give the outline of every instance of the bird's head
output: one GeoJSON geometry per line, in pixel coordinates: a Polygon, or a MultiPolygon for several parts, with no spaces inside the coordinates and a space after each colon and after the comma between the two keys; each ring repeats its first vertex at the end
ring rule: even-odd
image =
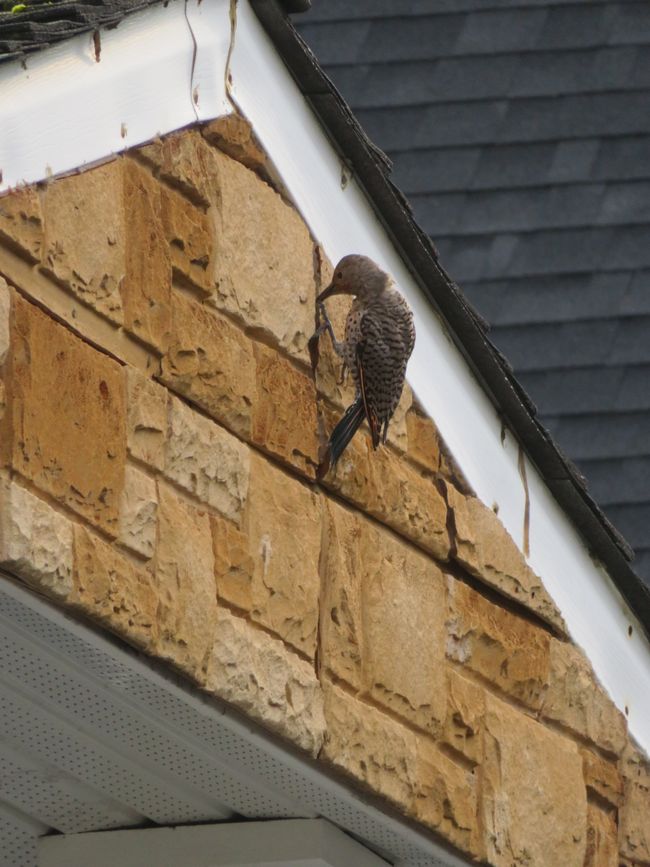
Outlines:
{"type": "Polygon", "coordinates": [[[337,294],[345,294],[352,295],[368,300],[382,293],[390,283],[390,277],[375,264],[371,258],[362,255],[350,254],[341,259],[334,270],[332,280],[329,286],[318,296],[317,301],[321,302],[330,297],[337,294]]]}

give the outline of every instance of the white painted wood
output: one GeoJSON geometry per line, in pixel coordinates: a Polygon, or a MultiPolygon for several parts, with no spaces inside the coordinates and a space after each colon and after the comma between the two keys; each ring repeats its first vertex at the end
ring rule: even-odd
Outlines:
{"type": "Polygon", "coordinates": [[[244,822],[232,824],[106,832],[43,838],[39,844],[39,867],[116,867],[201,867],[351,867],[387,867],[388,863],[326,821],[297,819],[263,822],[244,822]]]}

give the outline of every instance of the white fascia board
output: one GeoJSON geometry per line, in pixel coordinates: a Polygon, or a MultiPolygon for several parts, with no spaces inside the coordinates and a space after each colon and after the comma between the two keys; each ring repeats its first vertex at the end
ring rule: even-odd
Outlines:
{"type": "MultiPolygon", "coordinates": [[[[0,161],[5,187],[24,181],[35,181],[100,160],[122,149],[193,122],[223,115],[232,109],[225,88],[229,48],[232,97],[250,121],[301,214],[333,263],[348,252],[366,253],[393,274],[415,312],[417,339],[408,374],[409,381],[480,500],[490,507],[498,505],[500,519],[522,549],[526,497],[519,469],[519,446],[512,434],[502,437],[502,420],[418,286],[354,177],[342,185],[342,163],[246,0],[236,3],[236,31],[231,45],[230,0],[172,0],[167,7],[155,7],[127,18],[116,30],[102,32],[100,62],[95,61],[92,37],[83,35],[30,58],[25,72],[18,63],[0,67],[0,161]]],[[[644,633],[604,569],[592,560],[582,540],[530,462],[525,460],[530,503],[529,562],[559,607],[575,641],[586,651],[600,680],[620,710],[627,710],[631,734],[650,753],[650,647],[644,633]]]]}

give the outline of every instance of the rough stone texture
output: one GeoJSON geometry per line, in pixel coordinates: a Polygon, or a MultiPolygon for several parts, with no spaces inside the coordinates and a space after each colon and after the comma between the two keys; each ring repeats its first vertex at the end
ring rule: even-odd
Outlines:
{"type": "Polygon", "coordinates": [[[156,579],[159,602],[158,619],[160,634],[157,655],[171,662],[195,680],[203,683],[209,651],[213,643],[217,612],[217,598],[209,515],[194,508],[182,500],[163,484],[159,484],[159,527],[156,560],[156,579]]]}
{"type": "Polygon", "coordinates": [[[314,310],[315,290],[313,270],[313,245],[307,229],[296,211],[254,173],[241,164],[212,148],[211,182],[216,192],[215,211],[218,243],[216,253],[216,293],[211,297],[216,306],[242,319],[246,324],[265,333],[290,353],[307,359],[306,344],[314,329],[314,310]]]}
{"type": "Polygon", "coordinates": [[[407,453],[410,458],[431,472],[438,473],[441,468],[441,457],[440,440],[438,432],[433,421],[413,408],[406,413],[407,447],[407,453]]]}
{"type": "MultiPolygon", "coordinates": [[[[351,375],[343,376],[342,367],[342,361],[335,352],[328,334],[324,334],[319,338],[317,353],[317,363],[314,369],[316,388],[321,395],[327,398],[341,410],[350,405],[355,400],[355,387],[351,375]]],[[[327,312],[333,327],[337,340],[344,340],[346,318],[350,305],[350,299],[342,296],[336,296],[327,300],[327,312]]],[[[323,283],[323,290],[327,284],[323,283]]]]}
{"type": "Polygon", "coordinates": [[[121,324],[124,318],[121,291],[125,273],[125,231],[121,160],[114,160],[106,164],[79,174],[59,179],[49,184],[45,190],[43,207],[45,228],[43,263],[46,270],[78,297],[110,319],[121,324]]]}
{"type": "MultiPolygon", "coordinates": [[[[447,511],[445,502],[432,480],[426,477],[390,449],[382,447],[373,452],[370,437],[363,427],[342,455],[335,469],[330,471],[323,481],[326,486],[335,490],[343,497],[432,553],[437,559],[446,560],[449,553],[449,538],[446,525],[447,511]]],[[[333,429],[339,414],[326,412],[325,429],[328,433],[333,429]]]]}
{"type": "Polygon", "coordinates": [[[295,467],[306,476],[313,478],[318,462],[318,422],[316,396],[313,380],[297,368],[286,358],[263,344],[254,343],[257,379],[257,397],[253,408],[252,441],[283,461],[295,467]]]}
{"type": "Polygon", "coordinates": [[[478,857],[482,855],[482,843],[480,829],[477,821],[478,799],[477,775],[474,771],[455,764],[433,744],[421,738],[417,743],[416,786],[416,795],[413,807],[416,818],[425,825],[431,828],[464,851],[478,857]]]}
{"type": "Polygon", "coordinates": [[[621,854],[629,858],[636,864],[650,865],[650,761],[629,743],[623,756],[622,767],[624,779],[624,802],[619,814],[619,847],[621,854]]]}
{"type": "Polygon", "coordinates": [[[446,715],[441,741],[473,763],[480,763],[482,759],[483,740],[482,736],[486,694],[483,688],[464,677],[452,668],[448,669],[448,688],[446,715]]]}
{"type": "Polygon", "coordinates": [[[157,139],[133,151],[134,155],[145,162],[153,168],[157,176],[176,187],[193,202],[202,207],[207,207],[210,203],[211,191],[206,179],[205,154],[207,148],[202,141],[198,132],[190,130],[185,130],[167,136],[163,139],[157,139]]]}
{"type": "Polygon", "coordinates": [[[488,696],[485,720],[484,758],[481,771],[481,818],[486,834],[487,860],[495,867],[531,867],[538,864],[547,867],[583,867],[586,843],[586,796],[582,773],[582,764],[577,745],[498,700],[488,696]]]}
{"type": "Polygon", "coordinates": [[[90,617],[98,620],[131,643],[150,652],[154,651],[157,635],[157,616],[158,598],[152,576],[146,569],[138,569],[123,555],[81,526],[75,526],[74,531],[74,589],[69,601],[90,617]]]}
{"type": "Polygon", "coordinates": [[[606,760],[601,756],[589,749],[583,748],[581,752],[583,760],[583,774],[588,791],[594,794],[614,807],[618,807],[622,804],[623,792],[623,781],[617,766],[606,760]]]}
{"type": "Polygon", "coordinates": [[[214,515],[211,519],[216,584],[219,599],[247,612],[251,610],[253,603],[253,576],[255,568],[255,559],[251,553],[249,537],[229,521],[214,515]]]}
{"type": "Polygon", "coordinates": [[[43,241],[43,222],[40,197],[37,189],[33,187],[25,187],[11,192],[11,194],[0,197],[0,242],[8,243],[12,247],[32,261],[40,261],[43,241]]]}
{"type": "Polygon", "coordinates": [[[126,369],[127,396],[127,447],[130,455],[157,470],[162,470],[164,466],[168,411],[167,409],[168,393],[164,388],[148,378],[135,368],[128,366],[126,369]]]}
{"type": "Polygon", "coordinates": [[[333,502],[327,502],[328,524],[324,554],[321,630],[322,663],[330,672],[371,696],[374,701],[435,735],[440,732],[446,711],[444,578],[434,562],[388,532],[333,502]]]}
{"type": "Polygon", "coordinates": [[[179,294],[172,297],[172,329],[169,350],[162,360],[162,381],[175,391],[192,400],[218,421],[245,438],[250,438],[252,408],[256,398],[256,370],[251,341],[228,320],[179,294]]]}
{"type": "Polygon", "coordinates": [[[541,581],[526,563],[523,555],[494,512],[474,497],[467,497],[459,492],[452,484],[446,484],[447,500],[453,515],[455,531],[453,540],[455,545],[454,556],[471,574],[529,608],[561,632],[566,633],[566,627],[557,607],[542,585],[541,581]]]}
{"type": "Polygon", "coordinates": [[[8,285],[4,279],[0,276],[0,367],[3,365],[8,353],[10,346],[10,324],[11,302],[11,294],[8,285]]]}
{"type": "Polygon", "coordinates": [[[251,457],[251,475],[247,524],[250,552],[254,559],[252,618],[277,634],[287,642],[313,659],[315,653],[318,621],[318,603],[320,586],[319,563],[321,536],[321,508],[318,497],[306,486],[287,476],[262,457],[253,453],[251,457]]]}
{"type": "Polygon", "coordinates": [[[117,535],[119,502],[123,486],[126,444],[125,419],[125,393],[123,368],[105,355],[93,349],[38,309],[16,295],[14,299],[14,313],[10,386],[12,405],[10,411],[12,463],[19,472],[66,505],[109,534],[117,535]]]}
{"type": "Polygon", "coordinates": [[[365,704],[332,684],[326,684],[324,689],[325,695],[325,717],[327,725],[324,746],[320,757],[351,776],[374,792],[383,796],[403,810],[407,810],[413,803],[416,793],[417,753],[417,737],[413,732],[371,706],[365,704]]]}
{"type": "Polygon", "coordinates": [[[587,821],[587,840],[584,867],[618,867],[617,825],[613,814],[604,811],[592,804],[588,804],[587,821]]]}
{"type": "Polygon", "coordinates": [[[125,327],[144,342],[162,352],[168,344],[171,321],[170,305],[171,299],[171,268],[169,248],[164,228],[160,186],[147,171],[133,161],[122,159],[125,232],[125,275],[122,287],[125,327]]]}
{"type": "Polygon", "coordinates": [[[209,215],[174,191],[162,188],[162,219],[165,236],[168,242],[175,276],[182,281],[187,280],[193,285],[208,295],[214,290],[213,260],[214,232],[212,221],[209,215]]]}
{"type": "Polygon", "coordinates": [[[152,557],[155,549],[157,526],[157,493],[155,481],[135,467],[126,465],[124,487],[121,498],[118,541],[125,546],[147,559],[152,557]]]}
{"type": "Polygon", "coordinates": [[[619,755],[625,746],[627,733],[626,721],[596,680],[591,666],[582,651],[572,645],[552,639],[550,653],[551,670],[549,687],[543,705],[542,712],[545,718],[556,721],[585,737],[607,752],[619,755]]]}
{"type": "Polygon", "coordinates": [[[215,632],[215,639],[210,652],[206,689],[232,704],[267,727],[285,737],[313,756],[317,755],[322,745],[325,726],[322,691],[312,666],[289,651],[281,641],[268,635],[227,611],[219,608],[215,632]]]}
{"type": "Polygon", "coordinates": [[[497,687],[533,708],[540,709],[549,680],[550,635],[546,632],[514,614],[493,604],[465,584],[448,577],[448,630],[447,653],[448,657],[486,678],[497,687]]]}
{"type": "Polygon", "coordinates": [[[165,475],[200,500],[235,522],[239,522],[246,500],[249,482],[250,463],[248,447],[218,425],[193,410],[177,398],[172,396],[169,405],[169,424],[165,458],[165,475]]]}
{"type": "Polygon", "coordinates": [[[255,172],[265,179],[269,177],[270,168],[266,154],[259,143],[249,122],[243,116],[231,113],[207,123],[201,130],[202,134],[206,141],[255,172]]]}
{"type": "Polygon", "coordinates": [[[71,522],[45,502],[18,485],[5,473],[0,473],[0,565],[43,592],[65,600],[72,590],[72,575],[73,559],[71,522]]]}

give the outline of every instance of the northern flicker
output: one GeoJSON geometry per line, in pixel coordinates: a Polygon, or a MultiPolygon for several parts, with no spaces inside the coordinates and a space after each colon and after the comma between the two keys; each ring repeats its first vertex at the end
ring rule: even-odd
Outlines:
{"type": "Polygon", "coordinates": [[[386,441],[389,422],[399,402],[403,387],[407,363],[414,347],[415,333],[413,315],[406,301],[390,276],[379,268],[370,258],[360,255],[347,255],[335,267],[332,283],[317,297],[322,322],[314,337],[328,330],[335,350],[352,376],[356,387],[356,397],[330,435],[326,453],[319,469],[319,477],[323,476],[338,459],[365,418],[370,428],[373,448],[386,441]],[[341,343],[337,341],[323,303],[329,297],[336,294],[346,294],[355,296],[346,320],[345,337],[341,343]]]}

